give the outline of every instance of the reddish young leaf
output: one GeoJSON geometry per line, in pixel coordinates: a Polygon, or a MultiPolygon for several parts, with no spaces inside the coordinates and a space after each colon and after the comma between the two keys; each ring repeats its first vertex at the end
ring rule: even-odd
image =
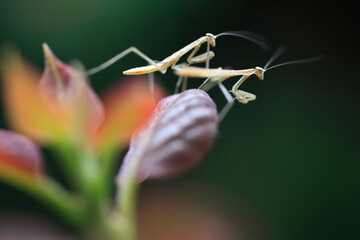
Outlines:
{"type": "Polygon", "coordinates": [[[32,142],[31,140],[24,136],[10,131],[0,129],[0,175],[7,179],[11,179],[19,181],[21,179],[31,179],[35,180],[43,175],[43,169],[42,156],[40,150],[37,145],[32,142]]]}
{"type": "Polygon", "coordinates": [[[95,143],[101,148],[108,146],[127,144],[132,134],[145,124],[152,115],[157,103],[162,98],[163,94],[162,90],[158,87],[156,87],[153,96],[151,93],[145,77],[132,77],[125,80],[112,87],[109,91],[105,92],[103,100],[106,114],[104,122],[97,133],[94,137],[95,143]]]}
{"type": "Polygon", "coordinates": [[[40,75],[38,71],[29,64],[25,62],[22,58],[16,51],[12,51],[7,59],[5,59],[2,69],[4,84],[3,93],[5,98],[4,101],[10,125],[16,130],[39,142],[44,143],[49,141],[55,136],[62,136],[66,126],[68,125],[68,117],[64,108],[57,105],[52,104],[43,93],[37,90],[37,86],[40,75]]]}
{"type": "Polygon", "coordinates": [[[190,168],[199,162],[211,146],[217,131],[217,119],[218,117],[215,102],[203,91],[194,89],[188,90],[180,94],[170,96],[164,99],[158,104],[153,117],[147,126],[138,133],[132,137],[129,150],[124,159],[119,173],[117,177],[118,182],[127,177],[129,167],[133,167],[134,161],[139,161],[138,166],[138,181],[142,181],[146,179],[160,179],[176,175],[190,168]]]}
{"type": "Polygon", "coordinates": [[[97,130],[102,123],[104,118],[104,111],[102,103],[95,93],[88,84],[84,75],[80,72],[58,60],[47,45],[44,43],[45,67],[42,77],[34,68],[24,61],[16,51],[10,51],[7,59],[5,59],[3,68],[5,104],[11,126],[16,130],[30,137],[40,143],[45,143],[57,140],[63,140],[81,138],[86,139],[97,130]]]}
{"type": "Polygon", "coordinates": [[[74,129],[77,129],[85,127],[85,130],[92,132],[96,131],[103,121],[104,117],[104,109],[100,100],[93,90],[88,84],[85,75],[67,64],[65,64],[56,57],[47,44],[43,44],[45,60],[45,68],[40,80],[39,89],[50,99],[54,102],[65,106],[70,112],[74,129]]]}

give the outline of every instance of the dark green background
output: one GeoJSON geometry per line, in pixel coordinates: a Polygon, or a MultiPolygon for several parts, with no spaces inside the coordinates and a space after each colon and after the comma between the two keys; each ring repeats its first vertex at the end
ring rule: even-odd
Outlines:
{"type": "MultiPolygon", "coordinates": [[[[75,58],[81,60],[88,69],[130,46],[136,46],[153,59],[160,60],[181,47],[208,32],[216,34],[227,30],[249,30],[266,35],[273,52],[280,44],[285,44],[289,49],[277,62],[310,57],[324,52],[328,56],[321,62],[283,67],[266,73],[263,83],[255,78],[249,79],[242,89],[257,94],[257,100],[246,105],[236,104],[221,126],[215,146],[200,166],[178,179],[201,182],[214,186],[251,205],[268,223],[278,239],[302,240],[307,239],[360,239],[359,181],[359,93],[358,82],[359,34],[358,27],[355,23],[356,8],[345,2],[326,1],[313,3],[301,1],[266,1],[200,0],[165,1],[157,0],[80,0],[42,1],[0,0],[0,42],[11,41],[20,47],[26,57],[42,68],[43,62],[41,44],[46,41],[60,58],[67,61],[75,58]]],[[[264,65],[272,52],[264,52],[253,44],[234,37],[224,37],[217,40],[216,55],[210,65],[214,67],[228,67],[239,69],[264,65]]],[[[122,71],[145,63],[136,56],[129,56],[107,70],[92,77],[92,84],[99,92],[112,82],[122,77],[122,71]]],[[[40,211],[47,211],[30,198],[1,183],[0,188],[0,211],[11,209],[29,209],[35,207],[40,211]]],[[[172,92],[176,78],[170,70],[165,76],[158,74],[161,84],[172,92]]],[[[216,89],[209,93],[221,107],[225,102],[216,89]]],[[[195,78],[190,85],[197,87],[201,82],[195,78]]],[[[5,120],[1,119],[0,128],[6,127],[5,120]]],[[[232,79],[226,84],[229,88],[236,79],[232,79]]]]}

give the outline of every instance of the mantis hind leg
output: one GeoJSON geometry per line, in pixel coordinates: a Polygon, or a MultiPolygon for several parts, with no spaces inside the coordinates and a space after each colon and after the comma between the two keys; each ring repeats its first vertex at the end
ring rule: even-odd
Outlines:
{"type": "Polygon", "coordinates": [[[182,92],[186,90],[187,88],[187,82],[188,78],[186,77],[184,77],[182,87],[182,92]]]}
{"type": "Polygon", "coordinates": [[[97,73],[105,69],[121,59],[130,53],[134,53],[145,60],[146,61],[151,65],[152,65],[157,68],[160,72],[164,73],[166,72],[166,68],[165,70],[160,67],[157,63],[135,47],[131,47],[121,52],[103,63],[95,67],[88,70],[87,73],[89,76],[97,73]]]}
{"type": "Polygon", "coordinates": [[[178,80],[177,81],[175,89],[174,94],[177,94],[181,85],[183,81],[183,76],[179,76],[178,80]]]}
{"type": "MultiPolygon", "coordinates": [[[[209,58],[209,54],[206,59],[206,68],[209,68],[209,63],[210,59],[209,58]]],[[[210,53],[210,43],[208,39],[207,44],[207,53],[210,53]]]]}
{"type": "Polygon", "coordinates": [[[179,89],[182,83],[182,88],[181,90],[182,92],[186,90],[187,88],[187,77],[179,76],[178,81],[177,79],[176,87],[174,93],[175,94],[177,94],[179,91],[179,89]]]}
{"type": "MultiPolygon", "coordinates": [[[[135,47],[131,47],[121,52],[112,58],[101,64],[96,67],[92,68],[87,71],[87,75],[92,75],[101,71],[105,69],[121,59],[130,53],[134,53],[136,54],[145,60],[149,63],[157,68],[160,72],[165,73],[166,69],[165,70],[160,67],[155,61],[151,59],[135,47]]],[[[154,76],[151,72],[148,76],[149,85],[152,96],[153,96],[154,92],[154,76]]]]}
{"type": "MultiPolygon", "coordinates": [[[[200,89],[206,92],[210,90],[214,87],[215,87],[220,83],[227,79],[229,77],[225,76],[227,77],[210,78],[207,78],[199,87],[198,89],[200,89]]],[[[220,67],[219,69],[221,69],[220,67]]]]}
{"type": "Polygon", "coordinates": [[[218,120],[219,124],[225,117],[228,113],[232,107],[234,103],[234,99],[222,83],[219,82],[218,85],[221,91],[225,97],[227,101],[227,103],[220,112],[219,115],[218,120]]]}
{"type": "MultiPolygon", "coordinates": [[[[182,91],[185,91],[187,86],[187,78],[183,76],[179,76],[178,80],[177,81],[175,89],[174,94],[177,94],[179,91],[179,87],[180,89],[181,84],[183,84],[182,87],[182,91]]],[[[178,59],[176,60],[172,63],[171,68],[175,68],[176,67],[176,63],[180,60],[178,59]]],[[[186,65],[184,62],[183,64],[179,64],[182,65],[186,65]]]]}
{"type": "Polygon", "coordinates": [[[210,81],[211,78],[208,78],[197,88],[203,90],[203,91],[207,91],[209,91],[205,89],[205,90],[204,89],[203,87],[207,85],[206,84],[210,81]]]}
{"type": "Polygon", "coordinates": [[[154,101],[154,90],[155,86],[154,73],[152,72],[153,73],[149,73],[148,76],[148,82],[150,90],[151,95],[152,97],[152,101],[154,101]]]}

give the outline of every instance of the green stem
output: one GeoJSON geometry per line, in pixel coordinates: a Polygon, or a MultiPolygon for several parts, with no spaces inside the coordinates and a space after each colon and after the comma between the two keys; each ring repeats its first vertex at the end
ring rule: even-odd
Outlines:
{"type": "Polygon", "coordinates": [[[55,181],[48,177],[43,176],[35,181],[17,181],[15,178],[14,181],[6,181],[15,187],[21,189],[29,194],[52,209],[53,212],[74,227],[79,228],[83,227],[85,219],[85,213],[82,202],[80,199],[72,195],[65,189],[55,181]]]}
{"type": "Polygon", "coordinates": [[[78,159],[80,167],[79,171],[80,179],[80,192],[87,200],[87,207],[88,213],[87,217],[89,218],[87,233],[90,239],[112,239],[107,237],[112,232],[108,224],[108,217],[110,214],[110,208],[111,204],[110,199],[110,194],[108,190],[107,182],[108,176],[103,175],[104,167],[101,163],[91,148],[83,148],[78,154],[78,159]]]}
{"type": "Polygon", "coordinates": [[[79,228],[83,226],[86,220],[85,215],[85,210],[83,202],[78,198],[72,195],[56,182],[49,178],[39,184],[39,188],[34,192],[36,197],[41,201],[48,205],[56,214],[67,222],[74,226],[79,228]]]}
{"type": "Polygon", "coordinates": [[[152,131],[149,131],[145,138],[140,145],[130,161],[127,161],[126,172],[123,172],[120,177],[120,182],[117,191],[117,203],[121,214],[123,219],[123,240],[136,240],[136,234],[137,230],[136,225],[136,216],[137,196],[139,185],[137,178],[138,174],[139,166],[141,162],[142,158],[147,146],[151,139],[152,135],[152,131]]]}
{"type": "Polygon", "coordinates": [[[56,153],[56,157],[58,161],[59,166],[62,168],[62,172],[64,173],[67,181],[70,186],[75,190],[79,190],[81,187],[81,176],[79,173],[81,166],[78,159],[78,155],[77,150],[74,146],[75,144],[67,142],[59,142],[61,141],[57,142],[52,146],[52,150],[56,153]]]}
{"type": "Polygon", "coordinates": [[[106,215],[109,211],[110,202],[109,197],[106,192],[105,180],[103,174],[103,168],[98,159],[91,148],[80,146],[74,147],[77,145],[73,143],[59,143],[54,145],[54,150],[56,150],[61,164],[68,178],[70,184],[84,200],[83,207],[86,211],[85,222],[86,220],[87,229],[94,230],[94,225],[97,225],[95,229],[101,229],[106,215]]]}
{"type": "Polygon", "coordinates": [[[103,168],[102,175],[104,182],[104,193],[108,196],[106,197],[111,198],[114,196],[112,196],[114,189],[114,176],[115,176],[118,169],[117,162],[118,158],[116,157],[118,156],[120,151],[118,147],[119,146],[110,146],[105,149],[99,154],[99,158],[102,163],[103,168]]]}
{"type": "Polygon", "coordinates": [[[123,218],[124,219],[122,228],[123,232],[123,236],[124,240],[135,240],[136,238],[136,210],[137,202],[138,184],[136,184],[134,180],[131,180],[122,184],[121,185],[121,189],[118,193],[119,204],[121,213],[123,218]]]}

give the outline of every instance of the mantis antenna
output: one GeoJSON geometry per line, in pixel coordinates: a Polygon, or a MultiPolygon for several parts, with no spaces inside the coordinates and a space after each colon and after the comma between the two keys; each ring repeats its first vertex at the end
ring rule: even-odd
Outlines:
{"type": "Polygon", "coordinates": [[[229,32],[225,32],[215,35],[215,38],[222,36],[234,36],[242,38],[254,43],[261,47],[264,51],[268,51],[269,49],[269,48],[265,42],[267,40],[261,35],[253,32],[245,31],[227,31],[229,32]]]}
{"type": "Polygon", "coordinates": [[[266,68],[277,58],[286,51],[286,50],[285,46],[281,46],[277,48],[277,49],[265,65],[264,68],[264,69],[268,69],[266,68]]]}
{"type": "Polygon", "coordinates": [[[324,58],[325,56],[325,54],[321,54],[314,57],[305,59],[297,60],[290,61],[278,64],[268,68],[265,67],[264,70],[267,71],[271,69],[273,69],[281,66],[293,64],[298,64],[307,63],[316,62],[324,58]]]}

